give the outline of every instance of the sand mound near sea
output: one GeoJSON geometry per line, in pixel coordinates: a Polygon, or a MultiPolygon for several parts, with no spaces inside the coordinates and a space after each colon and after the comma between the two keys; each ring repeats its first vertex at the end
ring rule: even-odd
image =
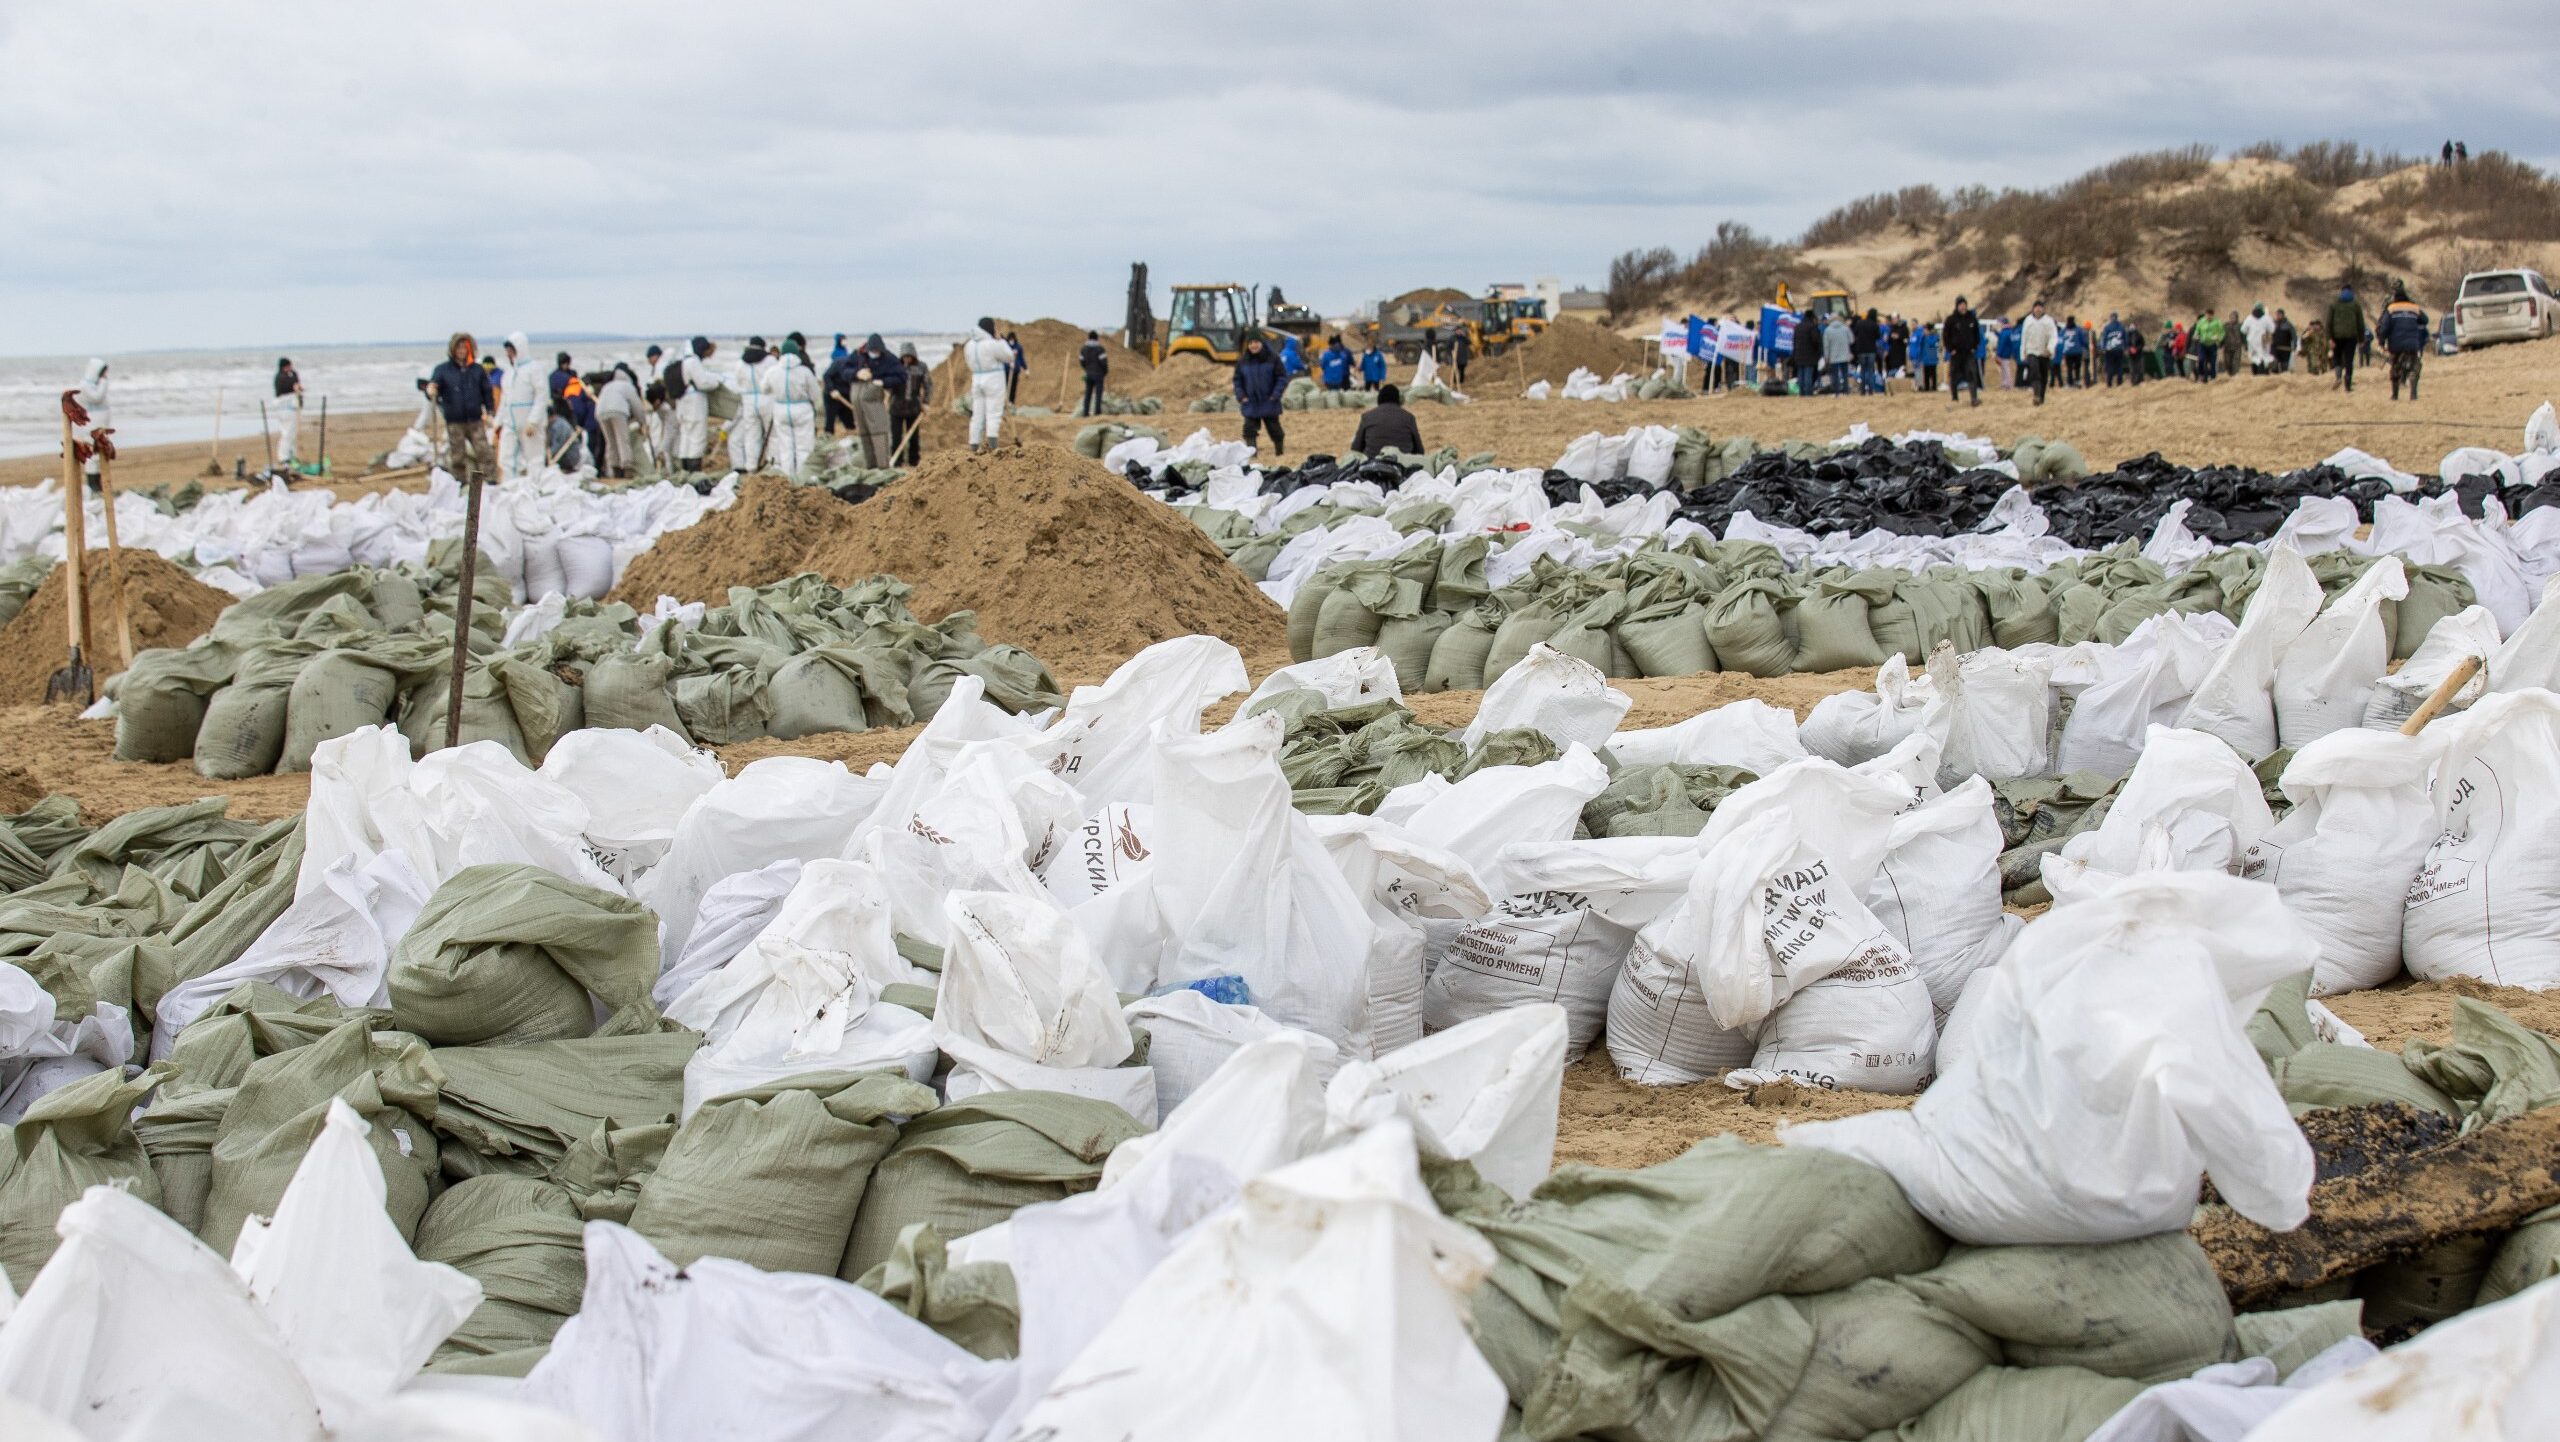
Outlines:
{"type": "MultiPolygon", "coordinates": [[[[183,568],[153,552],[128,549],[120,552],[134,650],[184,646],[206,633],[234,597],[197,580],[183,568]]],[[[68,587],[66,570],[58,564],[23,608],[0,632],[0,703],[42,703],[48,677],[68,661],[68,587]]],[[[100,682],[121,668],[105,551],[89,549],[85,569],[89,641],[82,656],[100,682]]]]}
{"type": "Polygon", "coordinates": [[[1510,353],[1495,357],[1479,357],[1471,364],[1469,390],[1487,395],[1511,395],[1542,379],[1560,387],[1575,368],[1589,369],[1604,382],[1620,370],[1641,376],[1655,368],[1656,356],[1643,344],[1576,317],[1559,317],[1543,332],[1510,353]]]}
{"type": "Polygon", "coordinates": [[[1195,526],[1091,461],[1051,446],[1033,445],[981,457],[953,453],[933,458],[868,501],[849,506],[824,491],[759,477],[745,482],[738,505],[664,537],[631,565],[615,595],[645,608],[660,594],[719,602],[731,585],[760,585],[806,570],[839,582],[887,572],[915,587],[910,603],[919,616],[972,609],[983,637],[1027,647],[1052,666],[1109,665],[1156,641],[1191,633],[1215,634],[1248,651],[1285,646],[1285,616],[1195,526]]]}

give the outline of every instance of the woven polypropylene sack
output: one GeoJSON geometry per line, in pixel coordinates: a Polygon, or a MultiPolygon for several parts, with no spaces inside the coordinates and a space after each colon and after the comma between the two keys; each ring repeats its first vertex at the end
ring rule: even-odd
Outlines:
{"type": "Polygon", "coordinates": [[[599,1003],[608,1014],[647,999],[659,965],[656,918],[639,902],[567,880],[533,865],[502,863],[465,868],[439,887],[394,951],[386,984],[400,1026],[437,1045],[527,1042],[590,1034],[599,1003]]]}
{"type": "Polygon", "coordinates": [[[1060,1093],[1021,1091],[983,1094],[915,1119],[880,1165],[855,1222],[840,1274],[851,1281],[889,1258],[907,1226],[927,1222],[944,1236],[961,1237],[1008,1218],[1019,1207],[1092,1190],[1113,1147],[1146,1129],[1115,1103],[1060,1093]]]}

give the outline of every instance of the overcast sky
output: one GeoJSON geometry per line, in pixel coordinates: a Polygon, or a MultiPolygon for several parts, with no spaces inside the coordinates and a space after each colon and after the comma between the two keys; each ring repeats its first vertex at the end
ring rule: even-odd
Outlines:
{"type": "Polygon", "coordinates": [[[956,328],[981,312],[1116,321],[1131,260],[1150,261],[1160,310],[1171,280],[1273,282],[1332,313],[1416,285],[1556,277],[1597,284],[1611,255],[1640,244],[1692,248],[1724,217],[1785,235],[1845,198],[1910,183],[2042,186],[2137,148],[2339,138],[2416,151],[2454,136],[2560,167],[2560,51],[2548,3],[2409,3],[1895,4],[1217,3],[1189,0],[1058,3],[590,3],[11,0],[0,22],[0,354],[432,338],[453,329],[642,333],[956,328]]]}

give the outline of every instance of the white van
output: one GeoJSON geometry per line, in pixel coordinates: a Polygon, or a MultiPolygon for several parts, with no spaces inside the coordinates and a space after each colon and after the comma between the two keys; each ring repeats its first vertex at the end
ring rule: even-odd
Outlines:
{"type": "Polygon", "coordinates": [[[2527,340],[2544,338],[2560,332],[2560,299],[2556,299],[2547,280],[2529,268],[2470,273],[2463,278],[2454,308],[2460,344],[2464,350],[2503,340],[2527,340]]]}

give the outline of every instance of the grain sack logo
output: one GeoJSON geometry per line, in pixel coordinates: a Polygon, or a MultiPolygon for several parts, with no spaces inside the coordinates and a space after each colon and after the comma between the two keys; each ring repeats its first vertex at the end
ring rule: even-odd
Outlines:
{"type": "Polygon", "coordinates": [[[1150,855],[1125,814],[1119,821],[1114,837],[1114,847],[1125,860],[1135,862],[1145,860],[1150,855]]]}
{"type": "Polygon", "coordinates": [[[2466,840],[2448,831],[2441,834],[2431,846],[2407,893],[2404,906],[2413,908],[2466,892],[2476,863],[2474,859],[2461,854],[2466,840]]]}

